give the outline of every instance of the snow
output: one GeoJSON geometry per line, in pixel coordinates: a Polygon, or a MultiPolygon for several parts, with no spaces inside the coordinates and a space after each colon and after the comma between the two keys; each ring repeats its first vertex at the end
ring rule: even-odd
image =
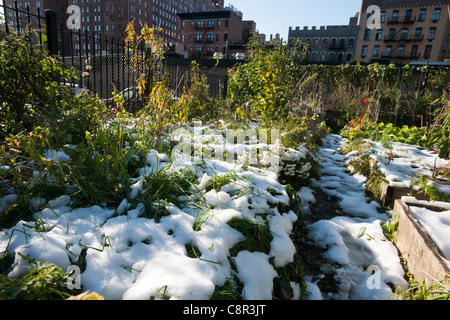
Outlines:
{"type": "Polygon", "coordinates": [[[411,211],[419,221],[438,247],[440,248],[443,253],[445,258],[448,260],[450,259],[450,209],[442,212],[434,211],[424,208],[411,205],[409,207],[411,211]]]}
{"type": "Polygon", "coordinates": [[[277,273],[273,267],[269,262],[269,256],[260,252],[241,251],[235,259],[238,271],[237,275],[244,286],[242,296],[247,300],[272,300],[273,278],[277,276],[277,273]]]}
{"type": "Polygon", "coordinates": [[[389,284],[403,288],[407,288],[407,282],[403,279],[404,273],[395,246],[385,238],[381,225],[387,220],[388,215],[378,212],[379,205],[375,202],[368,199],[364,193],[364,184],[366,179],[361,175],[349,173],[347,169],[348,160],[353,154],[343,155],[338,153],[338,149],[346,144],[346,140],[336,135],[330,135],[323,139],[324,145],[321,150],[322,158],[321,180],[315,182],[316,187],[321,188],[327,195],[338,197],[338,204],[347,216],[339,216],[329,220],[320,220],[309,226],[311,230],[309,236],[313,242],[323,247],[326,251],[324,255],[330,261],[337,264],[335,279],[339,284],[339,294],[323,293],[319,297],[315,283],[309,283],[307,287],[312,290],[317,299],[327,298],[343,300],[380,300],[389,299],[392,295],[392,290],[389,284]]]}
{"type": "MultiPolygon", "coordinates": [[[[81,287],[113,300],[163,299],[202,300],[209,299],[217,286],[223,286],[227,280],[237,277],[243,286],[242,298],[250,300],[272,300],[274,278],[279,277],[277,269],[293,262],[297,249],[291,237],[294,226],[299,218],[293,211],[279,213],[277,203],[289,204],[289,197],[285,187],[277,180],[280,169],[301,179],[307,178],[311,165],[306,163],[294,170],[292,166],[283,165],[283,161],[304,160],[308,152],[302,145],[296,150],[283,148],[278,140],[273,146],[250,136],[252,145],[245,141],[229,147],[224,136],[229,129],[222,131],[196,125],[174,135],[180,141],[194,140],[194,146],[207,146],[217,152],[237,153],[237,160],[229,161],[216,156],[198,163],[196,159],[182,154],[180,149],[170,156],[151,149],[145,157],[145,166],[139,169],[139,177],[132,179],[129,197],[122,200],[117,207],[109,208],[95,206],[72,209],[71,196],[65,195],[54,199],[34,198],[31,202],[37,220],[30,222],[21,221],[12,228],[0,230],[0,253],[6,250],[14,257],[14,266],[8,276],[14,278],[26,271],[29,261],[23,257],[52,262],[65,270],[80,259],[85,250],[86,269],[81,274],[81,287]],[[144,179],[147,175],[164,170],[176,172],[187,168],[194,174],[197,182],[191,189],[191,198],[197,200],[196,206],[179,207],[166,203],[166,209],[170,214],[156,221],[144,217],[145,207],[142,203],[132,204],[144,190],[144,179]],[[231,248],[246,238],[241,233],[227,224],[233,218],[244,219],[268,226],[272,236],[269,253],[242,251],[230,257],[231,248]],[[231,173],[234,180],[218,189],[205,190],[206,185],[214,175],[221,176],[231,173]],[[251,158],[255,146],[263,151],[256,160],[251,158]],[[195,249],[195,259],[188,255],[188,245],[195,249]],[[274,166],[274,161],[280,161],[280,167],[274,166]]],[[[339,284],[339,294],[321,293],[317,279],[305,278],[309,299],[389,299],[392,294],[391,285],[405,287],[404,273],[395,246],[384,237],[381,226],[390,216],[386,213],[379,213],[380,206],[364,194],[366,178],[361,175],[348,173],[347,163],[355,154],[343,155],[336,151],[347,143],[341,136],[329,135],[324,140],[324,145],[321,149],[322,179],[314,181],[312,187],[303,187],[297,192],[304,212],[317,203],[314,188],[321,188],[328,196],[334,196],[345,215],[328,220],[321,220],[309,226],[311,239],[326,250],[325,257],[337,265],[335,277],[339,284]]],[[[375,142],[373,156],[381,163],[380,168],[398,182],[406,184],[411,178],[411,170],[400,170],[401,166],[414,164],[425,171],[434,165],[435,156],[430,153],[403,145],[395,152],[404,152],[411,161],[399,158],[390,163],[386,163],[386,150],[375,142]]],[[[414,210],[448,255],[450,250],[448,237],[450,221],[444,213],[431,214],[423,210],[414,210]]],[[[50,161],[71,161],[62,150],[49,150],[43,156],[50,161]]],[[[12,190],[1,198],[0,210],[17,201],[17,195],[12,190]]],[[[300,284],[290,281],[296,299],[300,298],[300,284]]],[[[437,164],[445,165],[442,159],[437,164]]]]}
{"type": "MultiPolygon", "coordinates": [[[[391,185],[401,187],[409,188],[411,185],[411,179],[419,175],[432,176],[434,168],[443,168],[450,165],[450,161],[438,157],[436,152],[425,149],[415,146],[397,142],[392,142],[388,148],[384,147],[382,142],[377,142],[366,140],[373,146],[373,151],[369,153],[371,158],[377,160],[378,170],[382,172],[391,185]]],[[[438,190],[450,195],[450,185],[445,185],[430,181],[438,190]]]]}
{"type": "MultiPolygon", "coordinates": [[[[294,224],[298,218],[294,212],[279,213],[276,204],[280,203],[289,204],[289,198],[284,186],[279,183],[277,173],[269,170],[263,166],[257,167],[249,166],[244,169],[244,164],[213,159],[196,165],[195,159],[181,158],[172,163],[167,155],[151,150],[145,158],[145,166],[139,169],[140,176],[132,180],[129,198],[124,198],[116,208],[104,208],[97,206],[72,209],[70,195],[65,195],[48,201],[42,198],[33,199],[36,222],[20,222],[12,228],[0,231],[0,252],[8,250],[15,259],[14,267],[8,276],[15,277],[26,271],[29,261],[23,257],[52,262],[64,270],[79,260],[83,249],[85,253],[86,268],[81,275],[81,288],[100,294],[106,299],[144,299],[169,297],[173,299],[209,299],[217,286],[221,286],[236,275],[244,285],[243,296],[247,299],[272,299],[273,279],[278,276],[275,267],[282,267],[293,261],[296,249],[290,237],[294,224]],[[163,170],[177,172],[187,168],[196,175],[198,184],[192,187],[192,199],[205,199],[197,203],[197,207],[178,207],[167,203],[166,208],[170,214],[157,221],[142,217],[145,210],[144,204],[131,205],[144,191],[144,176],[163,170]],[[269,254],[240,251],[236,257],[230,257],[230,249],[246,238],[227,224],[232,218],[248,219],[256,224],[266,223],[273,234],[269,254]],[[233,173],[234,180],[219,190],[204,191],[205,184],[215,175],[220,176],[233,173]],[[187,245],[195,248],[196,259],[188,256],[187,245]],[[230,264],[229,257],[235,260],[237,271],[230,264]],[[199,221],[204,222],[194,230],[194,225],[199,221]],[[267,215],[267,220],[262,219],[261,214],[267,215]],[[268,260],[273,259],[274,266],[268,260]]],[[[69,161],[64,152],[51,150],[44,155],[50,160],[69,161]]],[[[2,207],[17,200],[17,195],[13,194],[2,197],[2,207]]],[[[224,142],[222,134],[216,134],[215,143],[224,142]]],[[[287,153],[299,158],[304,154],[291,150],[287,153]]],[[[241,144],[238,152],[249,150],[247,145],[241,144]]]]}

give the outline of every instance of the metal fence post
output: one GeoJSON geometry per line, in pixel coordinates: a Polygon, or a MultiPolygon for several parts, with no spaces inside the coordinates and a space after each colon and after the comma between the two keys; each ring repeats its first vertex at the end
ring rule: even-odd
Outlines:
{"type": "Polygon", "coordinates": [[[45,12],[46,17],[47,37],[47,42],[49,53],[52,55],[58,55],[58,45],[57,28],[58,30],[57,24],[56,13],[55,11],[50,9],[46,9],[45,12]]]}

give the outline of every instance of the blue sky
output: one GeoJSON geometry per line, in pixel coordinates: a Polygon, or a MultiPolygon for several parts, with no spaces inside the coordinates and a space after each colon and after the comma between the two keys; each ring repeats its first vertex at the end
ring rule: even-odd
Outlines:
{"type": "Polygon", "coordinates": [[[264,0],[226,0],[225,5],[231,4],[243,13],[244,20],[254,20],[257,25],[257,30],[261,33],[265,33],[268,39],[270,35],[278,33],[287,41],[288,31],[290,26],[294,27],[313,26],[340,25],[349,23],[349,18],[359,12],[362,0],[264,0]]]}

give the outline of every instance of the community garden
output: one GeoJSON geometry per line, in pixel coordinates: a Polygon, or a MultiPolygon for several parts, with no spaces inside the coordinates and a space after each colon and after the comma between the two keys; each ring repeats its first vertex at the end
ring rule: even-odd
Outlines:
{"type": "MultiPolygon", "coordinates": [[[[65,84],[90,72],[89,66],[81,72],[68,68],[44,51],[35,49],[25,37],[9,34],[0,43],[0,300],[87,299],[277,300],[322,299],[446,299],[450,298],[449,281],[426,285],[409,273],[407,263],[396,251],[391,208],[378,202],[380,182],[391,181],[428,195],[432,201],[450,203],[450,137],[449,70],[430,66],[356,65],[325,66],[304,64],[305,47],[266,46],[255,40],[249,44],[247,62],[229,70],[228,92],[226,98],[210,98],[205,75],[194,61],[180,98],[176,96],[160,72],[165,52],[153,29],[145,28],[139,35],[129,25],[127,43],[132,57],[141,42],[149,44],[154,50],[136,87],[146,94],[143,109],[133,113],[127,111],[123,95],[113,91],[113,105],[106,105],[98,96],[84,92],[77,94],[65,84]],[[377,161],[377,170],[371,170],[371,158],[377,161]]],[[[437,241],[450,260],[449,238],[437,241]]],[[[440,220],[448,229],[450,222],[447,210],[440,220]]]]}

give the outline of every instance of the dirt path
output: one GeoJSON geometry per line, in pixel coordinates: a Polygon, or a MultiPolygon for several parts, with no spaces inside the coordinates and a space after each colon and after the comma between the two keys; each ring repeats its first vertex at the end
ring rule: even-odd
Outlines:
{"type": "Polygon", "coordinates": [[[308,288],[315,292],[314,299],[367,300],[389,299],[392,294],[392,287],[407,285],[403,278],[403,271],[394,245],[385,239],[381,226],[390,216],[379,205],[365,194],[365,177],[358,174],[351,174],[346,167],[347,157],[339,153],[338,149],[345,144],[345,139],[337,135],[329,135],[324,139],[324,143],[320,151],[321,179],[314,182],[314,193],[315,201],[311,202],[305,212],[305,222],[310,230],[307,243],[301,250],[310,257],[304,259],[310,274],[308,288]],[[369,282],[373,280],[380,280],[373,289],[369,282]]]}

